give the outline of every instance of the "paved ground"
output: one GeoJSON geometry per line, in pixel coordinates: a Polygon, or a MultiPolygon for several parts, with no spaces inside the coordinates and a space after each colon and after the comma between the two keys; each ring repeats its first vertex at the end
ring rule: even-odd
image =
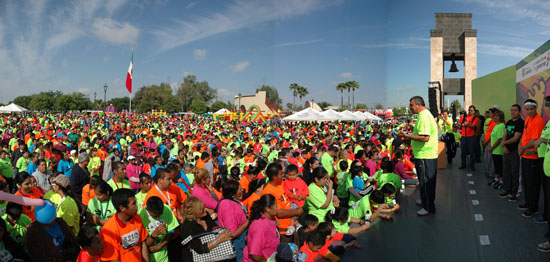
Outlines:
{"type": "MultiPolygon", "coordinates": [[[[456,164],[451,167],[438,170],[436,204],[437,214],[426,217],[417,217],[416,212],[419,208],[415,204],[419,190],[408,188],[397,199],[402,208],[396,213],[394,222],[376,221],[372,229],[358,235],[358,239],[365,247],[361,250],[348,250],[342,259],[346,261],[550,261],[550,253],[542,253],[536,250],[536,245],[545,240],[543,233],[548,229],[548,224],[536,224],[529,218],[523,218],[517,207],[523,201],[522,196],[515,204],[497,196],[501,191],[489,188],[482,164],[477,164],[477,171],[470,176],[456,164]],[[490,245],[481,245],[480,235],[487,235],[490,245]],[[475,214],[482,214],[483,221],[476,221],[475,214]],[[473,205],[472,200],[479,200],[479,205],[473,205]]],[[[542,210],[542,198],[540,206],[542,210]]]]}

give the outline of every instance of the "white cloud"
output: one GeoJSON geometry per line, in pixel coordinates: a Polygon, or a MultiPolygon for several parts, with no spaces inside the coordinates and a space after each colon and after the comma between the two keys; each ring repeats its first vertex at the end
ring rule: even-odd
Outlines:
{"type": "Polygon", "coordinates": [[[340,76],[338,77],[343,78],[352,78],[353,76],[351,72],[344,72],[338,75],[340,76]]]}
{"type": "Polygon", "coordinates": [[[388,43],[370,44],[365,44],[361,45],[361,47],[366,48],[393,48],[412,49],[426,49],[430,47],[430,45],[428,44],[420,45],[415,43],[405,42],[396,42],[392,43],[388,43]]]}
{"type": "MultiPolygon", "coordinates": [[[[550,3],[546,0],[525,0],[521,1],[511,0],[466,0],[466,2],[474,3],[485,6],[487,11],[491,13],[496,17],[502,20],[509,21],[517,21],[525,19],[528,19],[545,27],[550,23],[550,16],[548,16],[548,12],[550,12],[550,3]]],[[[458,1],[462,3],[465,1],[458,1]]]]}
{"type": "Polygon", "coordinates": [[[298,42],[290,42],[277,44],[273,46],[274,48],[281,47],[291,46],[306,45],[316,43],[322,41],[322,39],[317,39],[315,40],[304,41],[298,42]]]}
{"type": "Polygon", "coordinates": [[[397,88],[396,87],[396,91],[401,92],[406,92],[414,90],[416,87],[415,85],[409,84],[407,85],[401,86],[397,88]]]}
{"type": "Polygon", "coordinates": [[[304,0],[300,1],[292,0],[277,0],[267,3],[265,1],[245,0],[236,0],[226,5],[226,8],[220,12],[214,12],[204,15],[196,15],[186,20],[180,19],[175,19],[170,25],[150,31],[155,37],[158,43],[160,52],[166,51],[186,44],[222,33],[247,27],[251,27],[261,23],[287,19],[302,15],[305,15],[316,10],[321,9],[340,1],[304,0]]]}
{"type": "Polygon", "coordinates": [[[205,55],[206,55],[207,51],[206,49],[195,49],[193,52],[194,57],[196,60],[200,60],[204,59],[205,55]]]}
{"type": "Polygon", "coordinates": [[[192,73],[188,72],[183,72],[183,76],[186,77],[189,75],[192,75],[192,73]]]}
{"type": "Polygon", "coordinates": [[[77,89],[77,93],[78,92],[85,94],[89,94],[90,90],[87,88],[81,88],[77,89]]]}
{"type": "Polygon", "coordinates": [[[234,72],[241,72],[246,69],[249,65],[249,61],[242,61],[230,67],[230,69],[234,72]]]}
{"type": "Polygon", "coordinates": [[[534,49],[517,46],[513,46],[497,44],[492,44],[478,43],[478,51],[480,54],[484,54],[497,56],[514,57],[522,59],[531,53],[534,49]]]}
{"type": "Polygon", "coordinates": [[[139,35],[139,29],[128,23],[121,23],[115,20],[108,18],[96,18],[92,25],[92,32],[100,39],[108,43],[118,45],[135,45],[136,42],[139,35]]]}

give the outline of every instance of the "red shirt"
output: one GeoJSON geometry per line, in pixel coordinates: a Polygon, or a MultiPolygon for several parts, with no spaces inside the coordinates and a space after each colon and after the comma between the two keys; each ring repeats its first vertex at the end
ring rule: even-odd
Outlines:
{"type": "Polygon", "coordinates": [[[286,179],[283,183],[283,185],[284,191],[287,196],[291,196],[293,194],[302,195],[304,196],[302,200],[299,200],[292,198],[289,197],[290,202],[292,202],[298,205],[298,207],[303,207],[303,206],[305,202],[305,198],[309,196],[309,191],[308,187],[304,181],[300,178],[299,177],[294,180],[292,180],[286,179]]]}
{"type": "MultiPolygon", "coordinates": [[[[463,115],[459,122],[460,123],[469,124],[467,125],[472,125],[472,124],[476,126],[479,124],[479,120],[477,117],[473,116],[466,116],[466,118],[465,120],[463,115]]],[[[476,127],[472,127],[474,128],[464,126],[463,128],[462,126],[462,136],[465,137],[471,137],[475,135],[476,127]]]]}

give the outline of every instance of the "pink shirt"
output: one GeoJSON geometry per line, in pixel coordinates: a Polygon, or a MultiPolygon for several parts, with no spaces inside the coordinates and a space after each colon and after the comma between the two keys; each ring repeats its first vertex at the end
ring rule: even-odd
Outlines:
{"type": "Polygon", "coordinates": [[[129,179],[132,177],[139,179],[139,177],[141,170],[141,166],[137,165],[128,164],[126,167],[127,178],[128,178],[130,185],[132,189],[140,189],[141,187],[139,182],[133,182],[129,179]]]}
{"type": "Polygon", "coordinates": [[[248,231],[247,240],[247,244],[243,252],[243,262],[252,262],[253,260],[249,258],[249,254],[262,256],[266,259],[270,257],[276,250],[279,243],[279,233],[275,221],[268,219],[262,214],[261,218],[252,221],[249,227],[248,231]]]}
{"type": "Polygon", "coordinates": [[[214,210],[216,208],[217,204],[217,200],[213,198],[208,190],[201,187],[197,185],[198,186],[194,186],[192,193],[192,196],[194,196],[202,200],[203,201],[206,208],[214,210]]]}
{"type": "Polygon", "coordinates": [[[377,170],[375,161],[371,160],[367,160],[366,165],[366,167],[368,167],[370,172],[369,176],[373,176],[377,170]]]}
{"type": "Polygon", "coordinates": [[[230,229],[234,234],[237,228],[245,223],[247,219],[246,215],[241,204],[231,199],[227,200],[222,199],[219,204],[217,213],[218,217],[219,225],[222,227],[230,229]]]}

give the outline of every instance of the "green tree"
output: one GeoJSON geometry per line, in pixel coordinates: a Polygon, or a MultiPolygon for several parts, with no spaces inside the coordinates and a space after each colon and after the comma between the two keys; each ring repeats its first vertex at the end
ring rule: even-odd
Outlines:
{"type": "Polygon", "coordinates": [[[300,85],[296,83],[292,83],[289,87],[289,88],[292,92],[294,100],[293,105],[294,105],[293,108],[297,107],[296,106],[295,101],[296,97],[298,94],[298,90],[300,86],[300,85]]]}
{"type": "Polygon", "coordinates": [[[29,109],[29,105],[31,101],[33,98],[33,96],[17,96],[12,102],[22,107],[29,109]]]}
{"type": "Polygon", "coordinates": [[[86,110],[91,108],[91,102],[83,93],[75,92],[70,94],[66,94],[56,97],[54,105],[54,109],[59,111],[82,110],[86,110]]]}
{"type": "Polygon", "coordinates": [[[231,110],[231,106],[221,101],[215,101],[210,107],[212,112],[215,112],[221,109],[226,109],[231,110]]]}
{"type": "Polygon", "coordinates": [[[355,107],[355,109],[367,109],[367,105],[366,104],[358,103],[355,107]]]}
{"type": "Polygon", "coordinates": [[[189,109],[193,112],[197,114],[202,114],[207,112],[207,103],[201,99],[199,98],[197,98],[192,101],[189,109]]]}
{"type": "Polygon", "coordinates": [[[294,109],[294,105],[292,103],[288,103],[286,104],[287,106],[288,111],[289,110],[293,110],[294,109]]]}
{"type": "Polygon", "coordinates": [[[130,100],[129,97],[119,97],[117,98],[113,98],[108,101],[106,105],[109,106],[109,105],[113,105],[115,108],[117,112],[119,112],[125,109],[129,109],[130,100]]]}
{"type": "Polygon", "coordinates": [[[407,115],[408,112],[407,107],[395,107],[392,109],[393,115],[394,117],[398,117],[407,115]]]}
{"type": "Polygon", "coordinates": [[[279,108],[282,107],[282,99],[279,98],[278,91],[274,86],[264,85],[260,86],[262,87],[256,89],[255,92],[262,91],[266,91],[267,100],[272,103],[277,105],[279,108]]]}
{"type": "Polygon", "coordinates": [[[340,83],[336,86],[336,90],[341,92],[341,107],[345,106],[343,104],[343,91],[347,89],[346,84],[347,83],[340,83]]]}
{"type": "Polygon", "coordinates": [[[177,91],[176,96],[180,99],[182,107],[182,111],[188,111],[192,101],[199,98],[208,104],[212,100],[217,96],[217,90],[210,87],[207,81],[198,82],[196,76],[192,75],[188,75],[184,78],[184,82],[180,86],[177,91]]]}
{"type": "Polygon", "coordinates": [[[347,81],[346,84],[346,86],[352,90],[352,97],[353,95],[352,102],[352,109],[355,109],[354,94],[355,89],[359,89],[360,86],[359,85],[357,81],[347,81]]]}
{"type": "MultiPolygon", "coordinates": [[[[450,103],[455,106],[457,114],[459,114],[459,112],[463,110],[463,108],[459,100],[457,99],[454,100],[450,103]]],[[[450,108],[449,109],[450,111],[450,108]]]]}
{"type": "Polygon", "coordinates": [[[382,104],[378,103],[375,105],[376,110],[377,109],[384,109],[384,106],[382,104]]]}
{"type": "Polygon", "coordinates": [[[28,106],[30,110],[44,111],[47,110],[53,110],[55,101],[54,97],[53,97],[42,93],[34,96],[33,97],[28,106]]]}
{"type": "Polygon", "coordinates": [[[302,98],[309,94],[309,92],[307,88],[302,86],[299,86],[297,92],[300,99],[300,104],[302,107],[302,98]]]}
{"type": "Polygon", "coordinates": [[[161,109],[166,112],[171,113],[177,112],[181,110],[182,106],[182,102],[176,97],[171,95],[170,96],[166,98],[166,99],[161,106],[161,109]]]}
{"type": "Polygon", "coordinates": [[[326,110],[327,110],[328,107],[333,105],[325,101],[323,101],[319,103],[318,102],[319,108],[320,106],[323,111],[326,110]]]}
{"type": "MultiPolygon", "coordinates": [[[[152,110],[164,110],[169,109],[173,110],[171,107],[173,103],[173,100],[170,100],[171,105],[165,105],[169,100],[172,95],[172,89],[169,84],[165,83],[161,83],[160,85],[142,86],[138,92],[136,92],[133,102],[137,106],[133,107],[136,111],[140,113],[149,112],[152,110]]],[[[175,112],[174,110],[169,112],[175,112]]]]}

